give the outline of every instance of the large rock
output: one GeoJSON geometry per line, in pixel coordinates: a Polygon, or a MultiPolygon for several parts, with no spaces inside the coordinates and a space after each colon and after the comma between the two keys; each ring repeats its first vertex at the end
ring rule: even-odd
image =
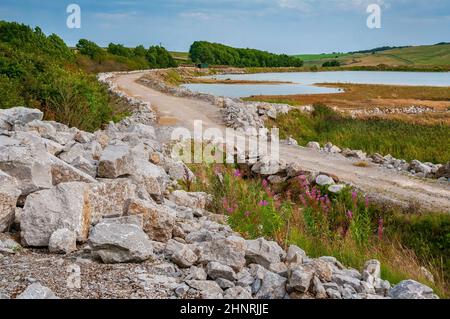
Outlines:
{"type": "Polygon", "coordinates": [[[409,168],[410,171],[414,171],[416,173],[422,173],[426,175],[432,172],[432,168],[424,164],[417,160],[412,160],[414,161],[411,161],[409,168]]]}
{"type": "Polygon", "coordinates": [[[313,142],[309,142],[306,146],[308,148],[316,150],[320,150],[321,148],[320,144],[317,142],[311,141],[313,142]]]}
{"type": "Polygon", "coordinates": [[[306,261],[304,265],[302,265],[304,268],[311,269],[319,279],[323,282],[329,282],[332,280],[333,270],[331,264],[327,262],[320,259],[310,259],[306,261]]]}
{"type": "Polygon", "coordinates": [[[288,177],[296,177],[302,174],[303,174],[304,170],[302,167],[301,163],[297,162],[292,162],[294,163],[289,163],[286,168],[286,172],[288,177]]]}
{"type": "Polygon", "coordinates": [[[141,196],[149,195],[156,196],[161,196],[165,190],[169,180],[169,178],[163,168],[149,162],[150,153],[147,148],[143,143],[137,143],[137,145],[131,146],[124,144],[114,144],[108,145],[101,155],[98,168],[98,176],[105,178],[115,178],[128,175],[133,179],[134,183],[147,192],[141,196]]]}
{"type": "Polygon", "coordinates": [[[89,196],[87,184],[79,182],[73,182],[71,183],[63,183],[51,189],[38,192],[29,195],[26,201],[21,219],[21,236],[24,244],[30,246],[48,246],[50,237],[55,230],[66,228],[77,233],[77,241],[85,241],[88,237],[91,215],[91,208],[89,202],[89,196]]]}
{"type": "Polygon", "coordinates": [[[5,146],[0,146],[0,170],[17,179],[19,189],[21,190],[22,195],[27,195],[38,190],[50,188],[52,187],[52,180],[51,167],[48,162],[48,157],[50,156],[42,145],[11,145],[5,146]]]}
{"type": "Polygon", "coordinates": [[[278,174],[279,173],[286,169],[286,163],[280,160],[276,160],[269,157],[265,157],[262,159],[254,165],[253,164],[252,169],[251,169],[253,173],[265,176],[278,174]]]}
{"type": "Polygon", "coordinates": [[[223,291],[220,287],[215,281],[201,280],[189,280],[185,283],[193,289],[199,292],[200,294],[201,299],[222,299],[223,297],[223,291]]]}
{"type": "Polygon", "coordinates": [[[289,276],[288,286],[289,288],[299,292],[304,293],[308,290],[312,282],[314,275],[314,270],[310,267],[299,265],[297,265],[290,269],[289,276]]]}
{"type": "Polygon", "coordinates": [[[290,245],[287,251],[287,254],[285,260],[287,264],[294,264],[294,265],[298,264],[302,264],[304,259],[306,259],[306,255],[305,251],[300,248],[299,247],[294,245],[290,245]]]}
{"type": "Polygon", "coordinates": [[[230,267],[217,262],[211,262],[206,266],[206,271],[209,277],[214,280],[221,278],[233,281],[236,279],[236,275],[232,268],[230,267]]]}
{"type": "Polygon", "coordinates": [[[0,128],[11,130],[15,125],[22,126],[26,124],[35,120],[42,120],[44,114],[40,110],[23,107],[16,107],[8,109],[0,110],[0,128]]]}
{"type": "Polygon", "coordinates": [[[439,168],[437,172],[436,173],[436,177],[439,178],[445,178],[450,179],[450,162],[448,162],[448,163],[439,168]]]}
{"type": "Polygon", "coordinates": [[[340,286],[348,285],[349,286],[353,288],[354,290],[359,291],[361,290],[361,281],[358,279],[348,275],[336,273],[337,274],[333,274],[332,279],[332,281],[340,286]]]}
{"type": "Polygon", "coordinates": [[[29,299],[27,300],[36,299],[40,299],[38,300],[47,299],[59,299],[50,289],[44,286],[43,286],[39,283],[34,283],[30,285],[19,295],[18,295],[16,299],[29,299]]]}
{"type": "Polygon", "coordinates": [[[269,271],[266,271],[261,281],[261,286],[257,292],[254,298],[263,299],[283,299],[286,294],[286,278],[269,271]]]}
{"type": "Polygon", "coordinates": [[[91,218],[91,223],[95,224],[105,217],[119,216],[123,214],[126,208],[126,205],[129,199],[135,197],[136,191],[136,186],[132,183],[130,179],[122,178],[113,180],[103,179],[99,183],[91,184],[88,186],[90,190],[88,195],[92,213],[91,218]]]}
{"type": "Polygon", "coordinates": [[[17,200],[21,192],[15,179],[4,172],[0,171],[0,233],[8,230],[13,221],[17,200]]]}
{"type": "Polygon", "coordinates": [[[24,127],[26,131],[32,131],[36,132],[42,137],[48,139],[52,138],[56,133],[56,129],[50,124],[46,122],[39,120],[36,119],[32,121],[27,123],[24,127]]]}
{"type": "Polygon", "coordinates": [[[147,235],[137,226],[133,224],[109,223],[99,223],[93,228],[89,237],[89,243],[92,248],[92,253],[94,257],[98,257],[105,263],[141,262],[153,257],[153,246],[147,235]]]}
{"type": "Polygon", "coordinates": [[[334,184],[335,183],[333,179],[327,175],[320,175],[316,177],[316,184],[321,186],[325,186],[334,184]]]}
{"type": "Polygon", "coordinates": [[[248,265],[253,263],[261,265],[266,268],[269,268],[270,264],[275,263],[279,263],[285,257],[285,253],[281,247],[277,243],[273,241],[268,241],[262,238],[254,240],[248,240],[245,255],[248,265]]]}
{"type": "Polygon", "coordinates": [[[181,190],[176,190],[170,195],[170,199],[175,203],[180,206],[186,207],[193,208],[205,209],[207,205],[211,202],[211,196],[203,192],[188,192],[181,190]]]}
{"type": "Polygon", "coordinates": [[[134,171],[131,175],[133,180],[138,186],[143,188],[150,195],[157,196],[161,196],[164,192],[169,182],[169,178],[163,168],[153,164],[148,161],[141,161],[136,162],[134,171]]]}
{"type": "Polygon", "coordinates": [[[389,293],[389,296],[394,299],[439,299],[439,297],[435,294],[431,288],[413,280],[406,280],[401,282],[397,285],[392,288],[389,293]]]}
{"type": "Polygon", "coordinates": [[[246,243],[244,239],[240,237],[231,236],[227,238],[221,239],[217,239],[212,241],[199,243],[198,248],[199,261],[205,265],[211,262],[218,262],[224,265],[229,266],[238,272],[245,266],[245,262],[246,243]]]}
{"type": "Polygon", "coordinates": [[[156,204],[150,201],[146,201],[137,199],[132,199],[128,201],[126,210],[128,215],[142,215],[144,222],[144,230],[149,236],[153,240],[162,242],[166,242],[172,238],[172,233],[175,225],[176,217],[176,212],[166,206],[156,204]]]}
{"type": "Polygon", "coordinates": [[[198,258],[196,254],[190,249],[188,245],[183,244],[174,240],[168,240],[165,251],[171,261],[172,261],[180,267],[185,268],[190,268],[193,264],[197,262],[198,258]]]}
{"type": "Polygon", "coordinates": [[[98,173],[98,177],[109,178],[116,178],[121,176],[128,175],[133,173],[134,169],[133,161],[129,146],[124,144],[120,144],[118,145],[108,145],[102,154],[99,162],[98,173]]]}
{"type": "Polygon", "coordinates": [[[236,287],[232,287],[226,290],[224,295],[224,299],[232,299],[236,300],[241,299],[245,300],[252,299],[252,296],[250,292],[246,289],[240,286],[234,286],[236,287]]]}
{"type": "Polygon", "coordinates": [[[51,236],[49,242],[49,251],[53,253],[63,253],[68,254],[72,252],[76,251],[77,247],[76,244],[77,236],[75,232],[65,228],[61,229],[57,229],[51,236]]]}
{"type": "Polygon", "coordinates": [[[163,166],[167,174],[174,180],[189,180],[191,181],[195,179],[195,176],[189,168],[181,161],[175,161],[170,158],[166,158],[165,157],[163,166]]]}
{"type": "Polygon", "coordinates": [[[370,260],[365,263],[363,271],[363,280],[364,278],[367,282],[369,278],[373,278],[374,280],[380,278],[381,272],[381,263],[377,260],[370,260]]]}
{"type": "Polygon", "coordinates": [[[84,156],[77,156],[71,163],[72,166],[85,173],[94,178],[97,176],[97,167],[96,162],[85,158],[84,156]]]}
{"type": "Polygon", "coordinates": [[[77,157],[83,156],[84,152],[84,147],[83,145],[79,143],[74,142],[70,144],[65,146],[65,151],[61,153],[58,157],[62,160],[69,164],[73,162],[77,157]]]}
{"type": "Polygon", "coordinates": [[[367,158],[367,154],[360,150],[355,150],[345,149],[342,151],[342,155],[346,156],[344,157],[354,158],[362,160],[364,160],[367,158]]]}
{"type": "Polygon", "coordinates": [[[53,185],[57,185],[61,183],[74,182],[96,183],[96,179],[84,172],[56,157],[49,155],[47,162],[51,168],[52,182],[53,185]]]}

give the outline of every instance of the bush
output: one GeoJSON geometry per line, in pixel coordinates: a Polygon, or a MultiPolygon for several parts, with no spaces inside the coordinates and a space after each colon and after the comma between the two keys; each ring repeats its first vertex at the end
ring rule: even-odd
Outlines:
{"type": "Polygon", "coordinates": [[[80,54],[86,55],[90,57],[91,59],[100,60],[105,56],[105,53],[103,49],[99,46],[93,42],[85,39],[80,39],[76,47],[78,50],[80,54]]]}
{"type": "Polygon", "coordinates": [[[332,61],[328,61],[324,63],[323,63],[322,67],[337,67],[341,66],[341,63],[337,60],[330,60],[332,61]]]}
{"type": "Polygon", "coordinates": [[[0,109],[10,108],[16,106],[24,105],[24,101],[22,97],[21,98],[21,93],[19,87],[19,83],[15,80],[10,78],[5,75],[0,75],[0,109]]]}

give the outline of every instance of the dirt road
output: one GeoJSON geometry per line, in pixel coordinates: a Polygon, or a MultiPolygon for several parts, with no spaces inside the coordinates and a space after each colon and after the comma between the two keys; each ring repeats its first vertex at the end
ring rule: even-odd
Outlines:
{"type": "MultiPolygon", "coordinates": [[[[280,145],[280,157],[287,162],[300,162],[305,170],[325,172],[335,174],[343,181],[353,185],[370,195],[377,198],[383,198],[404,206],[419,204],[423,208],[431,211],[450,212],[450,184],[440,184],[433,180],[425,180],[412,177],[376,166],[368,167],[355,167],[353,161],[338,155],[324,154],[314,150],[294,146],[280,145]]],[[[191,99],[169,96],[135,82],[144,73],[135,73],[116,76],[114,80],[121,90],[129,95],[150,102],[158,110],[161,125],[175,125],[185,127],[192,130],[194,120],[203,120],[203,129],[214,128],[225,129],[219,108],[207,102],[191,99]]]]}

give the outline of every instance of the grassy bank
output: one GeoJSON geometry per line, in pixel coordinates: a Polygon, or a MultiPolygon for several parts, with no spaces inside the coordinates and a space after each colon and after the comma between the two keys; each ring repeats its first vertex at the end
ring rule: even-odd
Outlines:
{"type": "Polygon", "coordinates": [[[344,109],[367,108],[371,108],[376,107],[383,108],[404,107],[413,105],[420,106],[432,107],[438,110],[445,110],[450,104],[450,91],[449,87],[411,86],[378,85],[368,84],[327,83],[326,83],[319,83],[318,86],[321,86],[342,89],[343,93],[325,94],[314,94],[275,96],[257,96],[247,99],[280,103],[284,103],[292,105],[310,105],[316,103],[322,103],[330,106],[344,109]]]}
{"type": "Polygon", "coordinates": [[[318,85],[326,87],[338,88],[342,89],[343,93],[327,94],[284,95],[282,96],[256,96],[245,99],[251,101],[265,101],[275,103],[283,103],[293,105],[311,105],[319,103],[323,104],[343,110],[372,109],[375,108],[386,109],[407,108],[413,105],[432,109],[436,112],[419,115],[409,114],[381,114],[376,117],[387,119],[394,119],[410,123],[419,124],[441,124],[450,125],[450,113],[447,112],[450,107],[450,89],[446,87],[403,86],[361,84],[328,83],[319,83],[318,85]]]}
{"type": "Polygon", "coordinates": [[[395,120],[376,119],[354,119],[340,115],[324,105],[316,105],[316,110],[311,114],[306,114],[296,110],[292,111],[288,114],[280,116],[277,120],[269,123],[269,127],[278,126],[282,138],[293,136],[301,145],[305,145],[310,141],[317,141],[323,144],[329,142],[343,148],[360,149],[372,154],[377,152],[383,154],[390,154],[395,157],[407,160],[417,159],[424,162],[447,163],[450,157],[450,125],[418,125],[395,120]]]}
{"type": "Polygon", "coordinates": [[[448,225],[450,218],[449,214],[439,214],[431,225],[427,223],[428,217],[417,216],[413,225],[395,211],[375,206],[361,194],[346,189],[339,195],[332,194],[325,189],[310,184],[305,176],[300,176],[277,186],[271,186],[264,180],[250,179],[245,171],[238,170],[233,167],[196,165],[192,167],[197,177],[197,181],[185,188],[191,191],[206,191],[214,196],[213,205],[209,208],[215,213],[227,215],[229,224],[237,231],[247,238],[265,237],[277,241],[283,248],[290,244],[295,244],[304,249],[311,257],[334,256],[343,262],[346,266],[361,269],[367,260],[375,258],[382,262],[382,277],[395,284],[402,280],[412,278],[434,287],[441,296],[448,296],[448,278],[450,278],[449,259],[448,225]],[[425,267],[431,271],[435,277],[435,284],[428,281],[422,273],[421,267],[425,267]],[[439,229],[431,235],[427,235],[430,231],[439,229]]]}

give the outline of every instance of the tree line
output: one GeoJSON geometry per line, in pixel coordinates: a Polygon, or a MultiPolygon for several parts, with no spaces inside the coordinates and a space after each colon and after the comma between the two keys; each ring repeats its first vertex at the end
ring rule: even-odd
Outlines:
{"type": "Polygon", "coordinates": [[[285,54],[280,54],[280,55],[254,49],[243,49],[230,47],[222,44],[206,42],[207,41],[196,41],[191,45],[189,53],[191,60],[195,63],[206,63],[212,65],[223,65],[239,67],[299,67],[303,66],[303,61],[297,57],[289,56],[285,54]]]}
{"type": "Polygon", "coordinates": [[[129,65],[137,65],[143,68],[163,68],[176,67],[177,63],[168,51],[164,48],[160,46],[150,46],[147,50],[143,45],[139,45],[134,48],[128,48],[121,44],[110,43],[106,50],[102,48],[95,43],[86,39],[81,39],[76,46],[79,53],[88,56],[92,59],[100,63],[109,59],[120,58],[118,60],[129,65]]]}

